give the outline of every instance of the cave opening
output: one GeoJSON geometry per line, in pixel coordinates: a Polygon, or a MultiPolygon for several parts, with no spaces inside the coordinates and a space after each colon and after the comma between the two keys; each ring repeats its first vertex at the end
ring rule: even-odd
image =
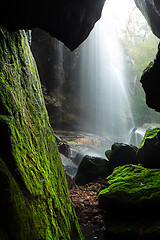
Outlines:
{"type": "MultiPolygon", "coordinates": [[[[71,131],[71,141],[73,141],[81,135],[85,138],[102,138],[102,142],[106,139],[105,147],[110,148],[113,142],[133,143],[138,148],[147,128],[158,127],[160,122],[160,117],[158,113],[146,106],[145,99],[145,94],[140,83],[141,74],[148,64],[153,61],[156,55],[158,43],[158,39],[153,35],[145,19],[135,4],[133,0],[127,1],[107,1],[104,6],[101,19],[96,24],[88,39],[75,50],[71,52],[59,41],[50,37],[50,35],[38,29],[33,29],[32,34],[32,43],[31,47],[39,69],[46,105],[50,118],[51,124],[58,135],[65,135],[71,131]],[[73,131],[75,134],[72,140],[73,131]]],[[[98,156],[104,150],[103,148],[97,152],[98,156]]]]}
{"type": "MultiPolygon", "coordinates": [[[[153,62],[156,55],[159,40],[153,34],[143,15],[136,6],[134,0],[107,0],[104,6],[101,19],[97,22],[89,37],[75,50],[71,52],[59,41],[50,37],[48,34],[38,29],[33,29],[32,34],[32,43],[31,47],[39,68],[46,105],[49,114],[50,120],[57,138],[61,157],[66,173],[79,185],[83,185],[96,179],[96,173],[94,173],[94,178],[89,171],[99,159],[103,160],[110,161],[110,150],[126,147],[126,149],[116,153],[122,158],[128,156],[129,160],[124,160],[123,163],[113,163],[112,170],[116,166],[133,163],[138,164],[133,149],[127,149],[130,144],[139,147],[147,129],[153,129],[160,126],[160,114],[146,106],[145,93],[140,83],[140,79],[143,71],[152,60],[153,62]],[[83,167],[81,162],[87,161],[87,159],[94,164],[89,164],[83,167]],[[85,174],[85,168],[88,175],[91,174],[90,179],[85,174]],[[130,155],[123,155],[123,151],[130,155]],[[119,145],[114,143],[119,141],[119,145]]],[[[100,181],[90,185],[84,189],[74,190],[74,183],[70,192],[72,200],[77,208],[77,214],[85,239],[103,239],[105,227],[101,214],[94,214],[88,211],[97,211],[95,196],[94,185],[98,186],[105,184],[100,181]],[[93,208],[87,205],[84,195],[88,197],[93,205],[93,208]],[[85,203],[89,210],[86,210],[85,203]],[[93,197],[89,194],[92,193],[93,197]]],[[[104,171],[106,171],[105,164],[103,165],[104,171]]],[[[100,176],[104,176],[101,171],[100,176]]]]}
{"type": "Polygon", "coordinates": [[[159,78],[160,74],[160,51],[156,55],[158,40],[152,33],[144,18],[137,8],[141,9],[155,35],[160,37],[159,24],[159,0],[108,0],[103,8],[104,0],[55,0],[51,2],[47,0],[37,6],[33,1],[32,7],[28,4],[17,7],[16,2],[9,4],[12,11],[8,11],[8,1],[3,2],[4,6],[0,16],[0,80],[0,127],[1,131],[0,162],[0,239],[7,240],[35,240],[39,239],[50,240],[66,239],[71,240],[91,240],[96,239],[114,240],[129,239],[138,240],[159,239],[160,233],[160,204],[160,137],[159,114],[146,105],[160,112],[159,78]],[[102,7],[104,13],[90,34],[95,22],[100,18],[102,7]],[[75,51],[71,52],[65,45],[75,51]]]}

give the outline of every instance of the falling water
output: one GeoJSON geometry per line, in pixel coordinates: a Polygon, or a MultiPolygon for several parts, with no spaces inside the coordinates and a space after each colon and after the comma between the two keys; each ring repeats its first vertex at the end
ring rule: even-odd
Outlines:
{"type": "Polygon", "coordinates": [[[80,88],[81,94],[81,115],[81,126],[87,131],[96,133],[100,135],[105,134],[110,134],[110,136],[117,136],[117,140],[125,142],[129,141],[129,130],[134,126],[133,119],[128,99],[126,74],[125,69],[125,63],[122,49],[118,39],[118,33],[116,27],[114,12],[112,1],[107,1],[103,11],[102,19],[97,24],[87,41],[81,46],[81,84],[80,88]]]}

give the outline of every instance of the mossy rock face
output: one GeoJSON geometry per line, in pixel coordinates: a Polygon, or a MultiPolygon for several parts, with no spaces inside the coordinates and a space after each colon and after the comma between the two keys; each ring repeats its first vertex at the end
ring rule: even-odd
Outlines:
{"type": "Polygon", "coordinates": [[[160,170],[143,168],[142,166],[130,165],[125,165],[127,166],[117,167],[111,175],[107,179],[109,187],[101,191],[98,196],[100,206],[104,211],[108,231],[108,235],[112,236],[113,239],[133,239],[156,239],[155,236],[160,237],[160,222],[159,218],[160,214],[160,170]]]}
{"type": "Polygon", "coordinates": [[[108,161],[105,159],[99,158],[97,157],[85,156],[79,166],[78,171],[75,177],[75,182],[79,185],[83,185],[96,180],[99,177],[106,177],[107,175],[107,171],[108,161]]]}
{"type": "Polygon", "coordinates": [[[151,168],[160,168],[160,128],[156,128],[152,129],[147,129],[147,130],[139,148],[138,151],[137,155],[139,163],[141,163],[144,167],[151,168]]]}
{"type": "Polygon", "coordinates": [[[133,145],[129,145],[121,143],[114,143],[111,148],[111,150],[107,150],[105,153],[106,157],[109,159],[108,166],[108,175],[110,175],[113,171],[115,167],[122,166],[128,164],[138,164],[137,156],[136,154],[138,149],[134,146],[133,145]]]}
{"type": "Polygon", "coordinates": [[[34,240],[83,239],[74,210],[71,203],[64,171],[60,158],[56,143],[45,106],[36,65],[30,50],[26,36],[25,31],[21,31],[9,33],[1,27],[0,32],[0,131],[1,135],[0,142],[0,239],[7,240],[34,240]]]}

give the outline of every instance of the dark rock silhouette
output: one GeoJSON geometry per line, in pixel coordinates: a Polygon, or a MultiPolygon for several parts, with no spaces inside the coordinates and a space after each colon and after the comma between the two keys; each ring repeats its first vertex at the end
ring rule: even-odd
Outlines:
{"type": "Polygon", "coordinates": [[[25,4],[25,9],[23,5],[17,2],[13,2],[3,1],[3,9],[10,9],[10,11],[6,10],[2,11],[0,17],[0,25],[5,26],[8,30],[29,29],[33,28],[38,27],[48,32],[53,36],[65,43],[65,45],[72,50],[78,47],[78,45],[86,39],[94,26],[95,22],[99,19],[101,15],[101,11],[103,7],[105,0],[81,0],[83,1],[75,0],[58,0],[50,1],[48,0],[44,2],[41,2],[29,1],[25,4]]]}
{"type": "Polygon", "coordinates": [[[112,149],[105,152],[106,156],[109,160],[108,163],[107,174],[110,175],[116,167],[121,166],[128,164],[138,164],[138,161],[136,153],[138,149],[134,146],[121,143],[114,143],[111,148],[112,149]]]}
{"type": "Polygon", "coordinates": [[[77,185],[84,185],[90,182],[94,181],[100,177],[106,177],[107,175],[107,171],[108,161],[105,159],[99,158],[97,157],[85,156],[79,166],[78,169],[77,173],[74,179],[77,185]]]}

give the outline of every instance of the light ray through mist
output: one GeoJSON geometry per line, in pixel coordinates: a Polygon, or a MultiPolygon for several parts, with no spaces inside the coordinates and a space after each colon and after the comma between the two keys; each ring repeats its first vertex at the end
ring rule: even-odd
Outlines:
{"type": "Polygon", "coordinates": [[[85,130],[99,134],[104,134],[117,135],[125,143],[128,139],[129,129],[134,126],[133,119],[128,99],[127,84],[125,64],[122,48],[118,40],[119,36],[118,37],[119,32],[117,24],[117,20],[122,25],[122,20],[119,16],[115,19],[115,9],[121,11],[122,7],[122,3],[124,3],[123,8],[125,5],[124,1],[116,0],[108,0],[105,4],[102,17],[88,39],[81,47],[81,85],[80,89],[81,93],[81,106],[87,106],[89,110],[86,114],[85,111],[85,107],[81,111],[81,117],[82,121],[81,124],[85,130]]]}

